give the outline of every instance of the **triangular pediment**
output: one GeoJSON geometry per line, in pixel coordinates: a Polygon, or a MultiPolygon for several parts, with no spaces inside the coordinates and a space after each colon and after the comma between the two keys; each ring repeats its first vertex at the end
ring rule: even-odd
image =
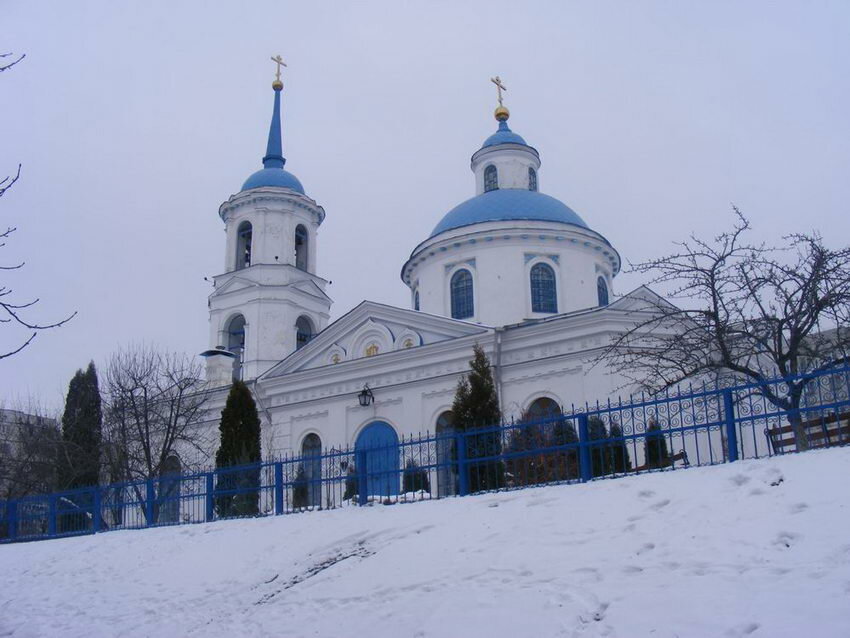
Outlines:
{"type": "Polygon", "coordinates": [[[313,338],[310,342],[282,361],[263,376],[267,378],[280,376],[294,372],[365,358],[369,356],[424,346],[491,331],[490,327],[407,309],[403,309],[374,302],[364,301],[313,338]]]}
{"type": "Polygon", "coordinates": [[[676,306],[646,286],[640,286],[609,304],[608,309],[626,312],[653,312],[662,309],[675,309],[676,306]]]}
{"type": "Polygon", "coordinates": [[[255,287],[259,284],[245,277],[238,276],[234,276],[229,278],[226,282],[216,287],[210,297],[236,292],[243,289],[255,287]]]}

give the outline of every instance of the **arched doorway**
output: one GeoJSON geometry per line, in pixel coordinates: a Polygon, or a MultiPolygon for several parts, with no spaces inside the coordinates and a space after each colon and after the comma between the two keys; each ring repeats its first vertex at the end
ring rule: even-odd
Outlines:
{"type": "Polygon", "coordinates": [[[382,421],[374,421],[365,427],[358,436],[355,445],[357,456],[361,461],[356,463],[356,472],[363,472],[362,460],[365,460],[366,466],[368,496],[391,496],[398,495],[400,476],[399,441],[395,430],[388,424],[382,421]]]}
{"type": "Polygon", "coordinates": [[[305,479],[307,483],[307,507],[321,507],[321,439],[317,434],[311,433],[306,436],[302,444],[302,450],[303,464],[305,472],[305,479]]]}
{"type": "Polygon", "coordinates": [[[458,494],[458,485],[457,458],[453,411],[447,410],[439,415],[436,424],[437,488],[438,497],[452,496],[458,494]]]}

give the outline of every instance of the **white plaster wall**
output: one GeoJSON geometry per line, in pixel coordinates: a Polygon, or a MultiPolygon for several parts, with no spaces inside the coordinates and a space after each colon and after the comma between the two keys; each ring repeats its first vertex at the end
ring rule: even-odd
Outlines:
{"type": "Polygon", "coordinates": [[[455,231],[418,250],[428,257],[411,271],[411,283],[418,284],[421,311],[451,317],[450,279],[454,272],[464,267],[472,273],[474,285],[475,316],[469,320],[493,326],[501,326],[550,315],[531,312],[530,267],[540,261],[549,264],[555,272],[559,314],[597,306],[597,275],[605,277],[609,290],[609,295],[613,296],[612,278],[616,267],[609,257],[614,251],[595,234],[569,225],[540,222],[483,223],[455,231]]]}
{"type": "MultiPolygon", "coordinates": [[[[498,177],[498,185],[500,189],[515,189],[528,190],[529,184],[528,168],[533,168],[538,171],[541,163],[536,151],[530,148],[517,145],[501,145],[480,150],[473,156],[471,167],[475,176],[476,194],[484,193],[484,171],[489,164],[496,165],[498,177]]],[[[540,184],[539,171],[538,173],[538,191],[540,184]]]]}

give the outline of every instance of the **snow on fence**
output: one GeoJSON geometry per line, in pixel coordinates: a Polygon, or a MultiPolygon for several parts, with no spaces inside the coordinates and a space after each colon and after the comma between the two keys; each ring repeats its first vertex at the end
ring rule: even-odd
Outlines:
{"type": "Polygon", "coordinates": [[[850,366],[805,377],[728,387],[692,388],[650,397],[630,397],[628,401],[584,406],[538,419],[464,431],[444,430],[436,435],[426,433],[380,447],[333,448],[313,455],[289,456],[256,464],[37,495],[0,503],[0,542],[46,539],[105,531],[205,522],[227,518],[271,515],[379,503],[389,504],[466,495],[479,492],[625,476],[637,473],[709,465],[780,454],[800,449],[850,443],[850,366]],[[767,388],[781,395],[789,381],[808,380],[798,413],[777,408],[765,397],[767,388]]]}

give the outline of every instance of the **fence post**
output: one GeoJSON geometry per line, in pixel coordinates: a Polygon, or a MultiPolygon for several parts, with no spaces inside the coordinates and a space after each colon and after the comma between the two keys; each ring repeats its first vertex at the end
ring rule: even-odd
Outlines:
{"type": "Polygon", "coordinates": [[[8,529],[8,536],[10,540],[14,540],[17,536],[18,526],[18,516],[17,518],[18,510],[18,502],[14,500],[6,502],[6,514],[8,529]]]}
{"type": "Polygon", "coordinates": [[[101,527],[101,495],[99,486],[95,486],[93,489],[92,506],[92,533],[96,533],[100,531],[101,527]]]}
{"type": "Polygon", "coordinates": [[[283,462],[276,462],[274,465],[274,483],[275,505],[275,514],[279,515],[284,513],[283,482],[283,462]]]}
{"type": "Polygon", "coordinates": [[[206,489],[205,494],[205,501],[206,505],[205,512],[205,522],[212,522],[214,519],[214,491],[215,487],[214,480],[214,473],[209,472],[205,474],[206,489]]]}
{"type": "Polygon", "coordinates": [[[362,506],[368,504],[368,489],[367,466],[367,455],[365,450],[356,451],[356,469],[358,484],[358,504],[362,506]]]}
{"type": "Polygon", "coordinates": [[[579,456],[580,482],[586,482],[592,479],[593,473],[591,465],[591,458],[589,446],[588,415],[584,413],[578,415],[579,456]]]}
{"type": "Polygon", "coordinates": [[[732,391],[729,389],[723,390],[724,413],[724,417],[726,433],[728,462],[735,462],[739,459],[737,433],[734,411],[734,400],[732,391]]]}
{"type": "Polygon", "coordinates": [[[465,496],[469,494],[469,478],[467,464],[466,438],[464,432],[456,433],[456,445],[459,485],[458,486],[459,496],[465,496]]]}
{"type": "Polygon", "coordinates": [[[146,527],[153,525],[154,511],[155,492],[153,479],[148,478],[146,482],[146,494],[145,505],[146,527]]]}
{"type": "Polygon", "coordinates": [[[55,536],[57,533],[57,496],[51,493],[48,497],[48,536],[55,536]]]}

